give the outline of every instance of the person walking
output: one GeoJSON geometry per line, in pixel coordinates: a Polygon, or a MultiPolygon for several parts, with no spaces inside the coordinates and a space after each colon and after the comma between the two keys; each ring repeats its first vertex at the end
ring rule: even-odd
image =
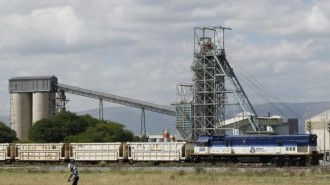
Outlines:
{"type": "Polygon", "coordinates": [[[72,185],[77,185],[77,184],[79,180],[79,174],[78,170],[74,164],[74,162],[70,162],[68,165],[69,168],[71,172],[71,175],[69,177],[68,182],[70,182],[72,175],[73,177],[73,181],[72,185]]]}

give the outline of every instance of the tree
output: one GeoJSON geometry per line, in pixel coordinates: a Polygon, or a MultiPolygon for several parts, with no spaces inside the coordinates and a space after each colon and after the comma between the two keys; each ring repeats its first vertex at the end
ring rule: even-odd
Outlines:
{"type": "Polygon", "coordinates": [[[64,134],[67,135],[74,135],[85,131],[88,126],[89,126],[87,122],[81,117],[83,116],[79,116],[74,113],[68,112],[62,112],[51,118],[49,119],[63,126],[65,128],[63,128],[65,132],[64,134]]]}
{"type": "Polygon", "coordinates": [[[132,132],[125,129],[124,125],[108,121],[101,121],[96,119],[89,115],[80,116],[73,113],[68,112],[64,112],[57,115],[53,117],[48,119],[44,119],[36,122],[30,130],[29,137],[30,140],[36,142],[44,142],[48,143],[53,142],[121,142],[132,141],[134,140],[134,136],[132,132]]]}
{"type": "Polygon", "coordinates": [[[29,135],[29,139],[36,142],[44,142],[48,143],[53,142],[63,142],[65,137],[72,135],[80,134],[80,133],[84,132],[89,125],[84,120],[84,119],[74,113],[68,112],[64,112],[48,119],[44,119],[37,121],[34,125],[30,130],[29,135]]]}
{"type": "Polygon", "coordinates": [[[16,136],[16,132],[15,131],[11,129],[2,122],[0,120],[0,143],[10,143],[16,140],[18,140],[16,136]]]}
{"type": "Polygon", "coordinates": [[[67,131],[64,124],[62,123],[57,123],[52,120],[48,119],[44,119],[36,122],[29,132],[29,139],[32,141],[44,143],[57,142],[62,142],[66,135],[67,131]]]}
{"type": "Polygon", "coordinates": [[[83,120],[88,126],[89,127],[94,126],[100,122],[101,121],[97,119],[88,114],[87,114],[80,116],[83,120]]]}
{"type": "Polygon", "coordinates": [[[125,129],[123,125],[117,123],[109,122],[101,122],[96,125],[87,129],[86,132],[79,134],[75,136],[70,136],[65,138],[66,143],[67,142],[121,142],[132,141],[134,140],[134,136],[132,132],[125,129]]]}

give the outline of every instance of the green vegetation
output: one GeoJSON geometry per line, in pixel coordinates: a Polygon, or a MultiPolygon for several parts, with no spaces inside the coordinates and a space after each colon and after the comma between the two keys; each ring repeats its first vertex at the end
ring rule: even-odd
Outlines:
{"type": "Polygon", "coordinates": [[[10,143],[16,140],[17,140],[16,133],[15,131],[11,129],[2,122],[0,120],[0,143],[10,143]]]}
{"type": "MultiPolygon", "coordinates": [[[[186,170],[173,171],[149,170],[137,170],[133,171],[125,169],[113,169],[104,171],[100,170],[92,170],[78,167],[80,171],[80,179],[79,184],[98,185],[114,184],[123,185],[153,185],[157,184],[164,185],[170,184],[191,185],[211,185],[215,184],[238,185],[299,185],[303,184],[326,185],[330,181],[329,171],[302,169],[299,170],[295,169],[265,169],[261,171],[255,170],[252,172],[225,171],[221,172],[217,171],[207,172],[200,173],[196,171],[186,170]]],[[[13,185],[20,185],[43,184],[51,185],[64,184],[72,184],[67,182],[69,172],[67,168],[57,171],[49,170],[52,168],[38,168],[28,169],[24,168],[20,169],[14,168],[16,169],[0,169],[0,184],[13,185]]]]}
{"type": "Polygon", "coordinates": [[[132,141],[137,138],[135,138],[132,132],[125,129],[124,125],[116,123],[109,121],[101,121],[96,119],[89,115],[85,115],[81,116],[74,113],[68,112],[64,112],[48,119],[44,119],[36,122],[29,132],[29,139],[34,142],[54,143],[63,142],[113,142],[132,141]]]}

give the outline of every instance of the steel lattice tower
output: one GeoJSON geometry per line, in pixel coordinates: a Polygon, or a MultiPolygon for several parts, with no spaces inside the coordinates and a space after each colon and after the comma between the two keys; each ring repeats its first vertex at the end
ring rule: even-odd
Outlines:
{"type": "Polygon", "coordinates": [[[176,118],[177,122],[176,127],[183,139],[190,139],[192,135],[192,129],[191,131],[192,125],[191,126],[192,120],[192,116],[191,118],[192,112],[193,91],[193,85],[191,84],[181,84],[177,85],[177,100],[175,105],[176,107],[176,118]]]}
{"type": "Polygon", "coordinates": [[[218,27],[196,27],[194,30],[194,60],[192,66],[192,70],[194,74],[194,88],[192,108],[192,139],[195,140],[201,135],[220,135],[224,134],[224,130],[225,120],[229,118],[226,114],[226,108],[229,105],[238,105],[239,111],[245,113],[250,112],[249,120],[254,131],[260,130],[255,118],[257,116],[234,73],[226,58],[224,47],[224,34],[225,30],[231,30],[230,28],[218,27]]]}

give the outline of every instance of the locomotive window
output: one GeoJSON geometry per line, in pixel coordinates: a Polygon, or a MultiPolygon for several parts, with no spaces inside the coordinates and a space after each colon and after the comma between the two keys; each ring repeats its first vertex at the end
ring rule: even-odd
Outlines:
{"type": "Polygon", "coordinates": [[[196,144],[198,145],[196,146],[203,147],[207,146],[207,143],[200,142],[196,144]]]}
{"type": "Polygon", "coordinates": [[[317,140],[315,135],[312,135],[310,139],[310,144],[316,144],[317,140]]]}
{"type": "Polygon", "coordinates": [[[286,147],[286,151],[289,151],[289,147],[286,147]]]}
{"type": "Polygon", "coordinates": [[[295,147],[293,147],[293,151],[295,151],[295,147]]]}

